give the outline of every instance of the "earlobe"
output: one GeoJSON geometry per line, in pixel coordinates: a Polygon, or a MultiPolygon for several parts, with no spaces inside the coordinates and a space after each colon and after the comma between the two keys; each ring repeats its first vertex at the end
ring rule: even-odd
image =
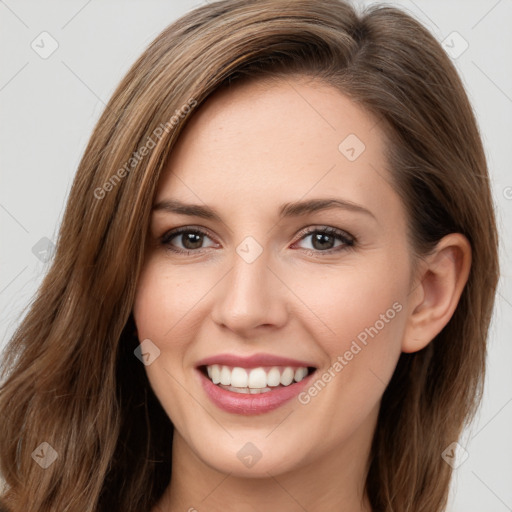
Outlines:
{"type": "Polygon", "coordinates": [[[471,265],[471,246],[467,238],[459,233],[451,233],[440,240],[433,253],[427,256],[420,266],[415,286],[410,294],[409,309],[409,316],[402,344],[402,351],[409,353],[415,352],[424,348],[437,336],[450,320],[456,308],[463,290],[467,282],[471,265]]]}

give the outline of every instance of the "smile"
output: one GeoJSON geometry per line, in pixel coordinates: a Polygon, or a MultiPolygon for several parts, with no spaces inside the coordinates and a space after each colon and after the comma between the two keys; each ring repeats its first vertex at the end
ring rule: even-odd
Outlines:
{"type": "Polygon", "coordinates": [[[241,357],[229,354],[225,354],[204,359],[197,364],[196,369],[202,387],[210,401],[219,408],[230,413],[249,415],[266,413],[283,405],[298,395],[308,384],[317,368],[309,362],[263,354],[258,354],[248,357],[241,357]]]}

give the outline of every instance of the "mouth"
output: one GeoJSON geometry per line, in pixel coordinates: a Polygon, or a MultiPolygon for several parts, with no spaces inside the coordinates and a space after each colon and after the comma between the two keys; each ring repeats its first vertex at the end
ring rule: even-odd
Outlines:
{"type": "Polygon", "coordinates": [[[197,368],[207,380],[208,379],[215,385],[222,389],[236,393],[253,395],[258,394],[267,393],[277,389],[288,387],[303,380],[314,372],[317,368],[310,366],[301,366],[297,367],[289,366],[263,366],[252,368],[235,367],[226,365],[215,364],[211,365],[202,365],[197,368]]]}
{"type": "Polygon", "coordinates": [[[240,415],[250,415],[267,413],[285,404],[294,398],[311,383],[317,368],[307,363],[289,359],[258,355],[247,358],[241,358],[225,355],[201,361],[196,367],[196,371],[203,389],[207,396],[213,404],[224,411],[240,415]]]}

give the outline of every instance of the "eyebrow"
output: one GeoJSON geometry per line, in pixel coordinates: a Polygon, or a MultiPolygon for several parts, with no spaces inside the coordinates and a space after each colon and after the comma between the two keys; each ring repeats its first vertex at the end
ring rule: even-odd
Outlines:
{"type": "MultiPolygon", "coordinates": [[[[286,203],[279,208],[279,218],[296,217],[325,210],[334,209],[341,209],[358,213],[363,213],[376,219],[374,214],[369,210],[358,204],[347,200],[335,198],[323,198],[321,199],[316,199],[286,203]]],[[[165,199],[153,205],[153,211],[163,211],[182,215],[195,216],[222,222],[221,217],[212,208],[203,205],[187,204],[174,199],[165,199]]]]}

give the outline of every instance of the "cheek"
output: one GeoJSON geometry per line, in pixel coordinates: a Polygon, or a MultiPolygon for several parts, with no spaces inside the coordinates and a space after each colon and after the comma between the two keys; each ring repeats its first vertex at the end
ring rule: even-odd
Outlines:
{"type": "Polygon", "coordinates": [[[367,398],[377,400],[385,385],[389,382],[401,352],[402,341],[406,325],[406,302],[408,291],[409,270],[407,254],[397,252],[391,256],[375,258],[363,266],[347,267],[331,274],[329,279],[323,279],[324,286],[315,288],[311,285],[316,281],[314,276],[310,276],[304,286],[304,291],[309,287],[308,303],[321,319],[324,327],[321,332],[314,330],[312,322],[307,328],[312,338],[316,340],[327,357],[330,374],[325,375],[325,380],[338,382],[333,386],[340,394],[350,393],[345,399],[356,402],[358,393],[361,399],[367,398]]]}
{"type": "Polygon", "coordinates": [[[304,425],[308,425],[308,418],[317,414],[328,414],[330,419],[322,430],[322,442],[327,446],[332,446],[341,438],[348,439],[355,434],[372,414],[376,414],[381,397],[392,376],[401,352],[401,342],[406,323],[406,310],[404,302],[407,295],[407,276],[399,276],[394,272],[382,272],[387,266],[383,260],[380,265],[375,264],[366,268],[364,272],[352,268],[339,273],[339,277],[327,280],[322,292],[310,297],[313,311],[318,311],[324,324],[328,326],[330,330],[322,330],[323,334],[315,333],[311,324],[307,327],[313,340],[319,345],[326,356],[326,365],[319,370],[317,376],[299,397],[300,409],[304,419],[304,425]]]}
{"type": "Polygon", "coordinates": [[[176,270],[171,273],[169,265],[155,258],[147,262],[140,277],[136,293],[133,311],[140,339],[147,338],[158,340],[162,343],[166,340],[173,339],[173,347],[179,346],[180,336],[176,335],[189,320],[191,314],[206,292],[207,286],[203,279],[192,279],[187,271],[176,270]]]}
{"type": "Polygon", "coordinates": [[[159,389],[156,380],[169,380],[168,372],[175,374],[177,369],[182,366],[183,359],[182,354],[186,347],[186,339],[183,335],[189,314],[192,307],[197,290],[189,283],[177,281],[174,275],[169,272],[169,268],[154,258],[146,262],[138,282],[133,309],[133,314],[137,330],[139,342],[148,339],[157,346],[160,353],[153,363],[145,367],[149,379],[152,383],[155,390],[159,389]]]}
{"type": "Polygon", "coordinates": [[[401,346],[401,336],[404,326],[405,308],[403,302],[404,293],[396,283],[384,278],[374,278],[368,273],[352,285],[349,289],[337,302],[336,307],[331,309],[328,321],[333,325],[333,329],[338,335],[338,341],[337,353],[341,350],[349,350],[355,345],[353,351],[357,351],[357,344],[366,352],[370,351],[383,357],[387,351],[396,352],[396,348],[401,346]]]}
{"type": "MultiPolygon", "coordinates": [[[[327,273],[324,268],[315,272],[303,273],[300,282],[296,277],[294,289],[298,296],[305,298],[305,302],[310,311],[310,315],[303,315],[303,318],[312,318],[311,311],[316,314],[316,327],[320,319],[322,326],[324,348],[330,354],[338,354],[340,350],[346,349],[351,340],[358,339],[362,344],[375,337],[392,342],[401,343],[398,334],[403,331],[405,323],[405,302],[408,291],[408,268],[406,262],[401,260],[394,262],[382,257],[370,260],[364,265],[356,265],[331,269],[327,273]]],[[[313,319],[308,324],[312,336],[318,338],[318,331],[313,331],[313,319]]]]}
{"type": "Polygon", "coordinates": [[[193,339],[190,322],[194,309],[204,292],[198,288],[198,282],[192,282],[185,272],[170,271],[170,266],[156,258],[150,258],[145,265],[138,282],[133,309],[133,313],[139,340],[149,339],[157,346],[160,352],[151,364],[144,367],[150,384],[164,409],[176,428],[186,430],[186,425],[192,421],[190,416],[193,412],[190,407],[189,396],[182,390],[189,385],[188,376],[184,370],[187,352],[193,339]]]}

